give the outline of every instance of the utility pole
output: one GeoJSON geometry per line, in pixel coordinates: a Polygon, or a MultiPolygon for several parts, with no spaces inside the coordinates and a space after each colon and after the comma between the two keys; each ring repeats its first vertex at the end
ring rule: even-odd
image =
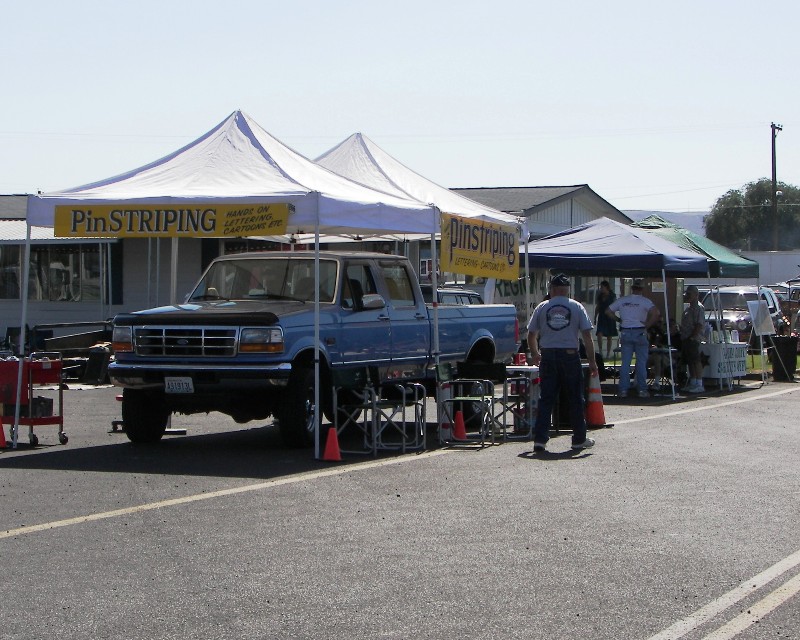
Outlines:
{"type": "Polygon", "coordinates": [[[772,187],[771,194],[772,216],[773,225],[772,242],[774,251],[779,251],[779,226],[778,222],[777,193],[776,152],[776,142],[777,133],[782,130],[782,126],[771,122],[772,146],[772,187]]]}

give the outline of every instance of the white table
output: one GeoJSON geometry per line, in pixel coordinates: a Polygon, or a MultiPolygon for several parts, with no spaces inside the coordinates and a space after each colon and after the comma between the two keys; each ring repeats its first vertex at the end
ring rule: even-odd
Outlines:
{"type": "Polygon", "coordinates": [[[748,344],[744,341],[734,343],[700,343],[700,354],[704,356],[703,360],[708,363],[703,368],[703,378],[716,379],[721,387],[724,383],[730,385],[731,379],[744,377],[747,373],[747,352],[748,344]]]}

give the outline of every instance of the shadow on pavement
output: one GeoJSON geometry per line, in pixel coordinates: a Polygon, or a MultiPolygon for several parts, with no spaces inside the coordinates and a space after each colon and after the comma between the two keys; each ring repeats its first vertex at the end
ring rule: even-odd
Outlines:
{"type": "MultiPolygon", "coordinates": [[[[371,455],[344,455],[341,462],[315,461],[313,448],[288,448],[282,444],[276,427],[269,426],[220,433],[180,436],[166,436],[160,442],[146,445],[130,443],[122,432],[119,441],[109,444],[78,448],[71,445],[38,446],[34,449],[20,442],[18,450],[24,455],[6,456],[0,453],[0,469],[66,470],[128,474],[174,475],[268,479],[341,465],[346,465],[373,459],[371,455]]],[[[340,435],[340,446],[345,449],[353,436],[340,435]]],[[[388,456],[397,454],[389,451],[388,456]]]]}
{"type": "Polygon", "coordinates": [[[546,461],[581,460],[590,457],[592,453],[586,450],[576,450],[568,449],[564,451],[552,451],[538,452],[528,451],[518,454],[518,458],[546,461]]]}

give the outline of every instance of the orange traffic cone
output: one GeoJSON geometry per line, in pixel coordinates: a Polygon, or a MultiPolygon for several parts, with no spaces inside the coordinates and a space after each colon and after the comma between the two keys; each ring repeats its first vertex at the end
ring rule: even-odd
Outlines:
{"type": "Polygon", "coordinates": [[[322,458],[323,461],[342,461],[338,440],[337,432],[335,427],[331,426],[328,430],[325,447],[322,458]]]}
{"type": "Polygon", "coordinates": [[[452,431],[453,439],[458,440],[467,440],[467,436],[465,427],[465,423],[462,410],[458,410],[455,414],[454,426],[452,431]]]}
{"type": "Polygon", "coordinates": [[[595,374],[590,378],[588,399],[586,409],[586,418],[587,426],[594,427],[612,426],[607,424],[605,419],[599,375],[595,374]]]}

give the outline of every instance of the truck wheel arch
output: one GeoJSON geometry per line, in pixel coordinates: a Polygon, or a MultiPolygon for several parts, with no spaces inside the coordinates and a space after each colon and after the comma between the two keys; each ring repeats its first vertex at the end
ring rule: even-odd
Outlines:
{"type": "Polygon", "coordinates": [[[483,363],[489,364],[494,362],[495,356],[495,346],[493,341],[487,338],[481,338],[471,346],[467,354],[466,359],[467,362],[483,363]]]}

